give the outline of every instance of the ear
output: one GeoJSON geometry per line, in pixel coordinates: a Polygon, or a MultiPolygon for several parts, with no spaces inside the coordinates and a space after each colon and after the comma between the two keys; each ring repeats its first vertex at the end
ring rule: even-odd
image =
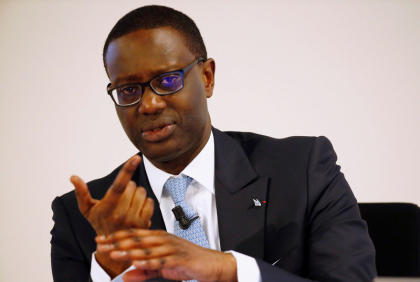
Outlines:
{"type": "Polygon", "coordinates": [[[212,96],[213,92],[215,77],[215,63],[214,59],[210,58],[203,63],[203,68],[202,77],[204,85],[206,92],[206,97],[209,98],[212,96]]]}

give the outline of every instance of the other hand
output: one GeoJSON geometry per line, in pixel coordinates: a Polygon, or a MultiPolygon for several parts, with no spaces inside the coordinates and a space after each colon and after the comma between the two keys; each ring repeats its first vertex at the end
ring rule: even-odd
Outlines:
{"type": "Polygon", "coordinates": [[[167,279],[178,280],[223,281],[237,281],[237,276],[236,261],[233,255],[201,247],[191,242],[161,230],[128,229],[130,230],[122,230],[108,236],[98,236],[96,239],[98,245],[97,252],[110,252],[110,257],[118,261],[128,261],[137,268],[124,274],[124,281],[142,281],[159,276],[167,279]]]}

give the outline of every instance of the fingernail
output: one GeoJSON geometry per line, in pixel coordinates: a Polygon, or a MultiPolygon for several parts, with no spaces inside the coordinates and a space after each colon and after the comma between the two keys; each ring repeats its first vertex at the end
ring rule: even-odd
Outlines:
{"type": "Polygon", "coordinates": [[[127,255],[127,252],[125,251],[113,251],[112,253],[111,251],[111,256],[115,258],[118,258],[123,257],[127,255]]]}
{"type": "Polygon", "coordinates": [[[137,261],[133,261],[133,265],[136,267],[141,267],[146,265],[146,261],[144,260],[135,260],[137,261]]]}
{"type": "Polygon", "coordinates": [[[109,251],[115,248],[114,247],[112,244],[99,244],[97,245],[97,249],[98,251],[102,251],[104,252],[109,251]]]}
{"type": "Polygon", "coordinates": [[[136,157],[131,161],[131,165],[134,167],[137,166],[139,162],[139,158],[137,157],[136,157]]]}

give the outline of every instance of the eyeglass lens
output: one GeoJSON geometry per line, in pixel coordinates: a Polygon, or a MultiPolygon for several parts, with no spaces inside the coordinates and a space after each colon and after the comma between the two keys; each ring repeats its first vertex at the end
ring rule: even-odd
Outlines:
{"type": "Polygon", "coordinates": [[[166,94],[171,93],[180,89],[183,87],[183,82],[182,73],[178,72],[174,72],[157,78],[151,81],[151,83],[150,83],[154,90],[160,94],[166,94]]]}

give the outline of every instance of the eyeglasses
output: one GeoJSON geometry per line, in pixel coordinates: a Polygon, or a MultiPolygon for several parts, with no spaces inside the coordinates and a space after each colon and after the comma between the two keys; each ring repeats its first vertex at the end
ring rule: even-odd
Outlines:
{"type": "Polygon", "coordinates": [[[182,69],[163,73],[156,76],[147,82],[141,83],[131,83],[115,87],[111,87],[111,83],[108,84],[107,89],[108,94],[109,94],[114,102],[117,106],[126,107],[134,105],[140,102],[147,85],[156,95],[164,96],[173,94],[184,88],[184,74],[188,72],[194,65],[206,60],[203,58],[198,58],[190,64],[182,69]]]}

